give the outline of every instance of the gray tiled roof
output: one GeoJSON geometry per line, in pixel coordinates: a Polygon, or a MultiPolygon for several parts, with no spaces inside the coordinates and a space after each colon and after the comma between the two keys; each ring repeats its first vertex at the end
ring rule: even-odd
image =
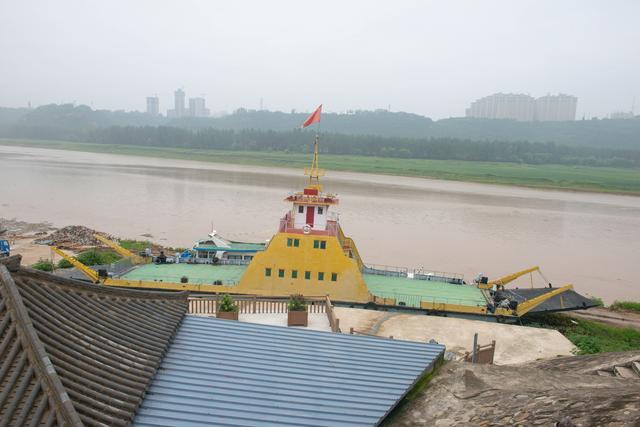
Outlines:
{"type": "Polygon", "coordinates": [[[291,425],[310,426],[377,425],[423,374],[431,370],[436,360],[444,351],[443,345],[393,340],[375,337],[350,335],[186,316],[134,420],[134,425],[234,425],[238,426],[291,425]]]}

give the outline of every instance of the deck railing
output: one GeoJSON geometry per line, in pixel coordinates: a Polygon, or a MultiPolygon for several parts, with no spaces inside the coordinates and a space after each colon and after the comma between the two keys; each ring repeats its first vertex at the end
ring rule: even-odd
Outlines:
{"type": "Polygon", "coordinates": [[[337,318],[333,309],[333,306],[328,296],[326,296],[325,304],[325,308],[329,322],[332,332],[341,332],[339,325],[339,319],[337,318]]]}
{"type": "Polygon", "coordinates": [[[474,307],[484,307],[486,304],[480,304],[476,299],[438,297],[419,295],[414,295],[391,292],[379,292],[374,297],[374,302],[384,305],[395,305],[420,308],[422,302],[431,303],[435,305],[447,304],[448,305],[460,305],[474,307]]]}
{"type": "Polygon", "coordinates": [[[246,265],[250,264],[252,260],[248,259],[247,260],[243,259],[219,259],[216,264],[225,265],[246,265]]]}
{"type": "Polygon", "coordinates": [[[422,268],[409,269],[405,267],[371,264],[364,265],[363,273],[396,277],[405,277],[420,280],[446,281],[451,283],[462,284],[464,280],[464,274],[432,270],[429,270],[422,268]]]}
{"type": "MultiPolygon", "coordinates": [[[[291,212],[287,212],[280,220],[279,232],[294,233],[300,234],[304,233],[303,228],[296,228],[294,225],[294,221],[291,215],[291,212]]],[[[339,227],[337,221],[328,218],[326,225],[326,230],[315,230],[311,229],[308,234],[314,235],[333,236],[337,236],[339,227]]]]}
{"type": "MultiPolygon", "coordinates": [[[[289,298],[267,298],[256,296],[234,296],[233,298],[241,314],[249,314],[268,313],[272,314],[287,313],[289,298]]],[[[205,315],[215,315],[217,312],[218,302],[222,297],[220,294],[213,296],[191,296],[188,300],[188,314],[205,315]]],[[[327,309],[327,303],[331,304],[327,297],[305,297],[309,313],[325,313],[327,309]]]]}

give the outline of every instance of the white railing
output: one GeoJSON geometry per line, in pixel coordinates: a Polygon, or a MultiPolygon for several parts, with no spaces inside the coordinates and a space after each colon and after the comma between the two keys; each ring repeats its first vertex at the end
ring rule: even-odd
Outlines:
{"type": "Polygon", "coordinates": [[[463,274],[432,270],[429,270],[422,268],[411,269],[404,267],[370,264],[364,266],[363,273],[397,277],[405,277],[418,280],[432,280],[437,281],[439,280],[452,281],[456,283],[462,284],[464,280],[463,274]]]}

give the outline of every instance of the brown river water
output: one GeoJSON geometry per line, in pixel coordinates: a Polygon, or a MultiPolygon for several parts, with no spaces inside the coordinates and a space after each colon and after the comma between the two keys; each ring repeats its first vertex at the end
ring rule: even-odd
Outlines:
{"type": "MultiPolygon", "coordinates": [[[[365,262],[370,263],[463,273],[469,282],[479,271],[493,278],[539,264],[545,277],[555,284],[573,283],[579,292],[602,297],[607,303],[617,299],[640,300],[640,197],[558,191],[401,177],[329,171],[324,180],[325,190],[338,193],[340,220],[345,233],[353,237],[365,262]]],[[[280,217],[289,207],[282,199],[290,192],[301,189],[306,182],[300,170],[236,165],[5,146],[0,146],[0,216],[34,222],[48,221],[57,226],[80,224],[123,237],[138,238],[147,233],[160,243],[188,247],[211,231],[212,224],[221,235],[233,240],[263,241],[271,237],[278,227],[280,217]]],[[[514,282],[514,286],[530,287],[528,275],[514,282]]],[[[545,285],[544,279],[536,275],[533,282],[537,286],[545,285]]]]}

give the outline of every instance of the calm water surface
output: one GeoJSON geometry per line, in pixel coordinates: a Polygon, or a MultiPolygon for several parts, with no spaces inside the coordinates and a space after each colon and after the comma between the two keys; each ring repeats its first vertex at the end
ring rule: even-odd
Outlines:
{"type": "MultiPolygon", "coordinates": [[[[640,300],[640,197],[552,191],[424,179],[339,172],[329,172],[324,181],[325,189],[339,194],[341,203],[338,207],[343,228],[356,242],[362,256],[368,263],[415,267],[464,273],[468,280],[480,272],[496,277],[534,265],[541,265],[544,275],[555,283],[574,283],[578,291],[602,297],[608,302],[622,298],[640,300]]],[[[189,246],[209,232],[212,224],[220,234],[234,240],[263,241],[271,237],[277,228],[279,218],[289,207],[282,199],[290,192],[301,189],[306,181],[299,170],[243,166],[30,148],[0,146],[0,216],[34,222],[48,221],[57,226],[80,224],[121,236],[137,238],[146,233],[153,235],[155,240],[175,246],[189,246]]],[[[529,287],[529,279],[522,278],[515,285],[529,287]]],[[[544,282],[539,276],[534,283],[541,286],[544,282]]]]}

